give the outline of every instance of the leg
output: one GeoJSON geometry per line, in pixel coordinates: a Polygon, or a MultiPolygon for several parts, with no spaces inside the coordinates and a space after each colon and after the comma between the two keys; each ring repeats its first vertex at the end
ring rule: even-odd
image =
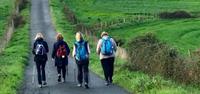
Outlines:
{"type": "Polygon", "coordinates": [[[101,62],[104,73],[105,79],[106,81],[110,80],[108,78],[108,64],[107,59],[102,59],[101,62]]]}
{"type": "Polygon", "coordinates": [[[89,81],[88,82],[89,71],[89,67],[88,69],[89,64],[89,60],[88,60],[84,63],[83,67],[84,71],[83,70],[84,74],[84,80],[87,85],[89,81]]]}
{"type": "Polygon", "coordinates": [[[114,58],[110,58],[109,62],[110,60],[109,65],[109,80],[111,84],[113,80],[114,79],[112,79],[114,71],[114,58]]]}
{"type": "Polygon", "coordinates": [[[89,64],[89,60],[86,60],[83,65],[84,73],[84,74],[85,88],[88,89],[89,88],[88,84],[89,80],[88,82],[89,73],[89,69],[88,68],[89,64]]]}
{"type": "Polygon", "coordinates": [[[61,80],[61,67],[59,66],[57,66],[58,78],[58,82],[62,81],[61,80]]]}
{"type": "Polygon", "coordinates": [[[65,81],[66,73],[66,66],[64,64],[62,67],[62,76],[64,81],[65,81]]]}
{"type": "Polygon", "coordinates": [[[43,62],[42,65],[42,81],[46,82],[46,78],[45,69],[46,62],[43,62]]]}
{"type": "Polygon", "coordinates": [[[40,62],[36,62],[37,73],[38,79],[38,84],[42,85],[40,84],[42,84],[41,77],[41,71],[40,62]]]}
{"type": "Polygon", "coordinates": [[[79,84],[82,84],[83,74],[82,68],[82,64],[79,64],[77,61],[78,74],[78,79],[77,77],[79,84]]]}

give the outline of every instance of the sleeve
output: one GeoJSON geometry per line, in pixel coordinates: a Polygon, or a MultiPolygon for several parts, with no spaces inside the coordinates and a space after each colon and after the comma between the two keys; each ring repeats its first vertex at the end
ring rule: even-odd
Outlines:
{"type": "Polygon", "coordinates": [[[65,43],[66,44],[67,56],[70,54],[70,50],[68,45],[69,44],[65,43]]]}
{"type": "Polygon", "coordinates": [[[101,40],[99,40],[97,44],[97,46],[96,50],[97,54],[100,54],[100,52],[101,40]]]}
{"type": "Polygon", "coordinates": [[[74,44],[73,49],[72,55],[74,58],[76,53],[75,50],[75,46],[74,44]]]}
{"type": "Polygon", "coordinates": [[[87,45],[88,53],[89,55],[91,53],[89,43],[87,41],[87,45]]]}
{"type": "Polygon", "coordinates": [[[54,58],[55,60],[56,48],[56,44],[54,44],[52,54],[52,58],[54,58]]]}
{"type": "Polygon", "coordinates": [[[112,38],[111,39],[112,43],[113,43],[114,50],[116,53],[117,49],[117,45],[114,39],[112,38]]]}
{"type": "Polygon", "coordinates": [[[47,54],[49,52],[49,48],[47,42],[45,42],[45,47],[47,54]]]}
{"type": "Polygon", "coordinates": [[[35,55],[36,43],[37,42],[34,42],[32,50],[32,53],[35,55]]]}

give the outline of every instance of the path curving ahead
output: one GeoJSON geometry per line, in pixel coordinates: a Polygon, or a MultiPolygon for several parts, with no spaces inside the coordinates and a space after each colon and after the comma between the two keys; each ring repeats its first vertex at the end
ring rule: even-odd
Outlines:
{"type": "MultiPolygon", "coordinates": [[[[49,57],[49,61],[47,62],[46,69],[47,82],[48,86],[43,88],[38,88],[37,85],[37,79],[36,77],[37,75],[34,61],[33,60],[33,56],[31,53],[29,61],[29,65],[27,66],[25,74],[24,83],[20,91],[18,92],[21,94],[129,94],[125,90],[117,86],[110,86],[108,87],[104,85],[104,81],[96,75],[90,72],[90,89],[80,88],[76,86],[76,76],[74,75],[76,71],[76,67],[72,59],[70,59],[69,64],[69,73],[67,77],[66,78],[66,83],[57,84],[57,76],[56,69],[53,62],[49,57]]],[[[41,32],[45,35],[45,39],[49,45],[50,49],[50,53],[48,56],[50,57],[51,52],[56,33],[51,23],[51,19],[49,11],[49,5],[48,0],[32,0],[31,5],[31,28],[30,32],[31,40],[31,44],[33,44],[34,37],[36,33],[41,32]]]]}

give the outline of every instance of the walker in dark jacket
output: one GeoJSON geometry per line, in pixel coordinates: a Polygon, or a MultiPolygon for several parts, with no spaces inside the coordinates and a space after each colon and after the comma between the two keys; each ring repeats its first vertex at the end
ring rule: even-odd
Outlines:
{"type": "Polygon", "coordinates": [[[61,72],[62,70],[62,75],[63,81],[65,81],[66,71],[66,67],[68,64],[68,55],[70,54],[70,50],[67,43],[62,40],[57,41],[56,43],[54,43],[52,55],[52,58],[55,59],[55,66],[57,67],[58,77],[58,82],[61,82],[61,72]],[[56,55],[60,45],[65,45],[66,53],[65,58],[60,59],[57,55],[56,55]]]}
{"type": "Polygon", "coordinates": [[[41,38],[38,38],[34,43],[32,52],[35,56],[34,55],[34,60],[36,63],[38,77],[38,81],[39,85],[46,85],[46,81],[45,68],[46,63],[47,59],[47,54],[49,51],[47,43],[41,38]],[[37,55],[36,52],[36,48],[38,44],[42,44],[43,45],[45,49],[45,53],[42,55],[37,55]],[[43,80],[43,84],[42,82],[43,80]]]}

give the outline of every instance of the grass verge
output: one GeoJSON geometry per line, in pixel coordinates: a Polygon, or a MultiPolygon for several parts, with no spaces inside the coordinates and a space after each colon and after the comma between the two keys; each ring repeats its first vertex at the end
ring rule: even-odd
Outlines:
{"type": "Polygon", "coordinates": [[[0,55],[0,90],[0,94],[16,94],[17,92],[17,90],[22,82],[22,80],[24,76],[24,68],[27,62],[29,54],[29,7],[27,7],[27,8],[21,11],[21,16],[22,14],[26,21],[26,22],[24,25],[16,29],[14,33],[12,38],[9,43],[5,49],[0,55]]]}

